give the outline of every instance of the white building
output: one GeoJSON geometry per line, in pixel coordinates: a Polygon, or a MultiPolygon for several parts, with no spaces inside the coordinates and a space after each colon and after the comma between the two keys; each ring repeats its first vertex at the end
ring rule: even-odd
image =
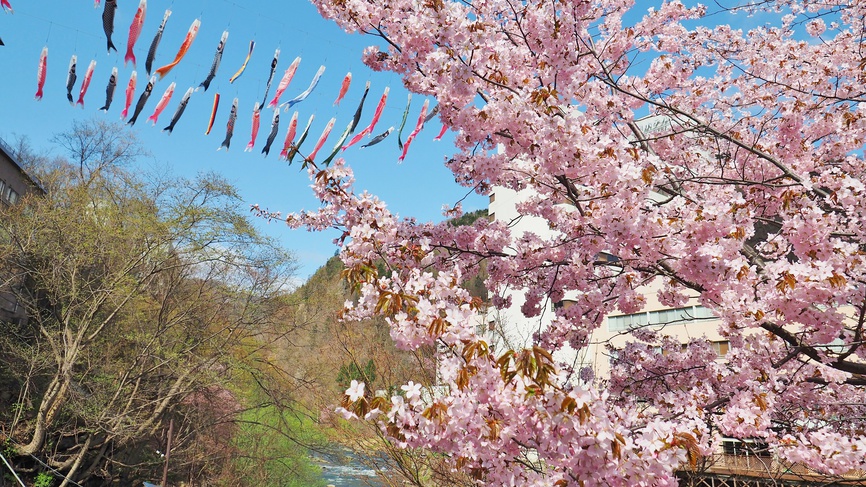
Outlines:
{"type": "MultiPolygon", "coordinates": [[[[647,304],[641,312],[629,314],[616,313],[607,316],[601,326],[592,334],[589,346],[578,353],[573,351],[558,354],[556,358],[572,364],[578,369],[590,367],[595,377],[602,378],[609,376],[612,349],[621,349],[630,338],[629,330],[636,327],[649,326],[679,340],[683,344],[695,338],[706,338],[714,344],[720,357],[728,351],[728,343],[718,332],[719,323],[708,309],[702,306],[694,298],[682,308],[670,308],[660,304],[656,296],[657,287],[654,283],[642,288],[647,304]]],[[[526,317],[521,311],[523,297],[519,290],[511,290],[511,304],[510,308],[490,310],[484,318],[489,323],[484,333],[495,347],[522,348],[530,345],[533,334],[549,325],[554,315],[554,306],[569,306],[568,294],[562,302],[557,303],[549,302],[539,317],[526,317]]],[[[518,215],[516,205],[530,195],[530,189],[519,193],[508,189],[496,188],[490,195],[489,218],[511,223],[516,236],[529,232],[548,238],[553,232],[542,218],[518,215]]]]}
{"type": "MultiPolygon", "coordinates": [[[[715,348],[718,360],[722,360],[729,349],[729,341],[719,333],[720,322],[710,310],[700,305],[696,293],[683,307],[671,308],[660,303],[657,296],[662,284],[659,278],[638,290],[644,297],[644,308],[635,313],[614,312],[605,317],[599,327],[590,336],[589,345],[577,351],[567,347],[555,355],[555,359],[569,364],[577,371],[592,371],[592,374],[581,373],[575,380],[607,379],[610,375],[612,362],[616,360],[617,351],[636,339],[629,331],[638,328],[650,328],[685,345],[695,339],[707,339],[715,348]]],[[[705,458],[700,475],[694,479],[700,485],[767,485],[766,478],[779,485],[793,485],[779,480],[799,481],[796,485],[811,485],[804,481],[825,479],[804,465],[788,463],[774,456],[760,439],[743,439],[723,437],[718,449],[714,454],[705,458]]],[[[550,325],[558,306],[568,307],[577,294],[573,292],[557,303],[547,302],[538,316],[528,317],[521,311],[524,300],[522,289],[505,290],[510,299],[510,306],[503,309],[490,309],[482,318],[478,328],[497,355],[507,348],[516,350],[532,346],[532,335],[550,325]]],[[[491,191],[488,209],[489,219],[509,224],[514,240],[529,232],[545,239],[556,237],[556,232],[544,218],[519,214],[517,208],[538,195],[531,189],[518,191],[497,187],[491,191]]],[[[670,130],[669,122],[658,117],[637,122],[645,135],[670,130]]],[[[851,471],[843,476],[861,480],[865,473],[861,471],[851,471]]],[[[599,255],[598,260],[616,258],[611,255],[599,255]]],[[[854,317],[854,309],[844,311],[854,317]]]]}
{"type": "MultiPolygon", "coordinates": [[[[715,345],[720,358],[728,351],[728,343],[718,332],[719,321],[694,298],[684,307],[674,309],[661,305],[656,296],[659,284],[655,282],[643,288],[642,293],[646,300],[646,306],[641,312],[629,314],[616,313],[607,316],[601,326],[592,334],[589,346],[577,352],[571,349],[557,354],[556,358],[574,366],[576,370],[590,367],[595,378],[609,378],[612,350],[621,349],[630,338],[629,330],[636,327],[649,326],[684,343],[696,338],[706,338],[715,345]]],[[[549,325],[554,315],[554,306],[569,306],[569,295],[560,303],[548,302],[540,316],[528,318],[521,311],[523,297],[519,290],[507,291],[511,298],[511,306],[506,309],[490,310],[484,318],[488,323],[484,331],[486,337],[495,347],[522,348],[530,345],[533,334],[549,325]]],[[[491,220],[501,221],[510,225],[515,239],[528,232],[544,238],[553,237],[555,233],[543,218],[518,214],[517,206],[535,195],[531,188],[518,192],[496,186],[491,192],[488,213],[491,220]]],[[[654,132],[670,130],[670,121],[661,117],[653,117],[637,122],[647,136],[654,132]]]]}

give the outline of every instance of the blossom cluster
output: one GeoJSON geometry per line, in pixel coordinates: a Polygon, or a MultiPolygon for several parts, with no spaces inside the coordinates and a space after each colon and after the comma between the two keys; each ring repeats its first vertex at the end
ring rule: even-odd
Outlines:
{"type": "Polygon", "coordinates": [[[350,167],[341,159],[325,170],[309,166],[314,191],[324,204],[317,210],[288,216],[291,226],[343,229],[340,254],[359,299],[347,304],[345,319],[386,316],[397,344],[407,350],[435,343],[440,371],[436,394],[422,395],[414,383],[388,401],[364,397],[363,385],[352,384],[343,411],[376,421],[396,444],[442,452],[477,480],[492,485],[674,485],[674,471],[713,451],[721,436],[764,441],[777,457],[831,476],[866,467],[866,327],[866,160],[866,80],[861,45],[866,6],[854,3],[775,0],[719,11],[669,0],[649,9],[627,0],[590,0],[585,2],[404,0],[315,0],[320,12],[348,31],[372,34],[382,42],[363,53],[371,68],[399,73],[410,90],[436,98],[440,119],[456,133],[457,152],[445,162],[459,182],[486,194],[494,187],[534,192],[518,209],[524,216],[543,218],[554,231],[545,235],[517,232],[505,222],[480,220],[467,227],[399,220],[373,194],[354,194],[350,167]],[[733,347],[722,363],[700,338],[684,346],[656,333],[636,333],[608,380],[575,386],[550,354],[567,345],[579,350],[609,312],[632,313],[643,306],[639,285],[656,279],[664,282],[657,297],[665,306],[680,307],[691,294],[721,318],[720,332],[733,347]],[[493,350],[475,334],[475,312],[483,305],[459,285],[482,272],[494,306],[509,305],[506,289],[522,292],[522,312],[528,319],[567,294],[577,296],[525,350],[493,350]],[[753,24],[753,13],[767,22],[748,29],[737,27],[753,24]],[[380,276],[376,263],[385,263],[388,273],[380,276]]]}

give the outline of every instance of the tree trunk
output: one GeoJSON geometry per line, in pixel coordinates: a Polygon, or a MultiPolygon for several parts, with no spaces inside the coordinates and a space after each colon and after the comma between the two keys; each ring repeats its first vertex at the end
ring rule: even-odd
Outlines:
{"type": "Polygon", "coordinates": [[[80,479],[82,483],[83,482],[93,475],[103,458],[111,441],[112,437],[110,436],[103,441],[101,446],[95,457],[92,461],[89,467],[83,474],[80,479]]]}
{"type": "Polygon", "coordinates": [[[84,444],[71,468],[62,482],[59,487],[67,487],[69,484],[72,478],[80,467],[81,464],[89,449],[93,439],[93,434],[90,434],[84,444]]]}
{"type": "Polygon", "coordinates": [[[29,444],[18,447],[19,453],[25,455],[33,454],[40,450],[44,443],[48,428],[53,421],[67,393],[69,383],[68,379],[58,374],[52,380],[41,401],[36,417],[32,438],[29,444]]]}

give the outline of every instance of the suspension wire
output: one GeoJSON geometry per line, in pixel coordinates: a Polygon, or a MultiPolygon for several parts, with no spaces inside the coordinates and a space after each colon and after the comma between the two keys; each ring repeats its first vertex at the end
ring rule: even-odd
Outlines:
{"type": "Polygon", "coordinates": [[[12,474],[22,487],[27,487],[17,474],[16,472],[11,465],[4,456],[0,452],[0,459],[2,459],[4,464],[8,467],[12,474]]]}
{"type": "Polygon", "coordinates": [[[34,459],[44,467],[51,471],[55,476],[64,479],[70,483],[76,485],[74,486],[84,487],[80,484],[74,481],[70,478],[64,475],[60,472],[50,466],[35,456],[30,453],[30,457],[34,459]]]}

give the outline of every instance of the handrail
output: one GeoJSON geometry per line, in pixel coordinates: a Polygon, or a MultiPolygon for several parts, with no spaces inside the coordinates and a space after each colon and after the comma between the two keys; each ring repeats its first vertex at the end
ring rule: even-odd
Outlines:
{"type": "Polygon", "coordinates": [[[815,471],[804,464],[787,462],[775,456],[747,455],[735,455],[724,453],[714,453],[700,459],[694,467],[684,465],[680,471],[702,472],[710,474],[722,474],[739,475],[751,477],[800,480],[804,481],[817,480],[825,481],[830,478],[853,481],[861,481],[866,479],[866,470],[855,469],[841,475],[832,476],[815,471]]]}

